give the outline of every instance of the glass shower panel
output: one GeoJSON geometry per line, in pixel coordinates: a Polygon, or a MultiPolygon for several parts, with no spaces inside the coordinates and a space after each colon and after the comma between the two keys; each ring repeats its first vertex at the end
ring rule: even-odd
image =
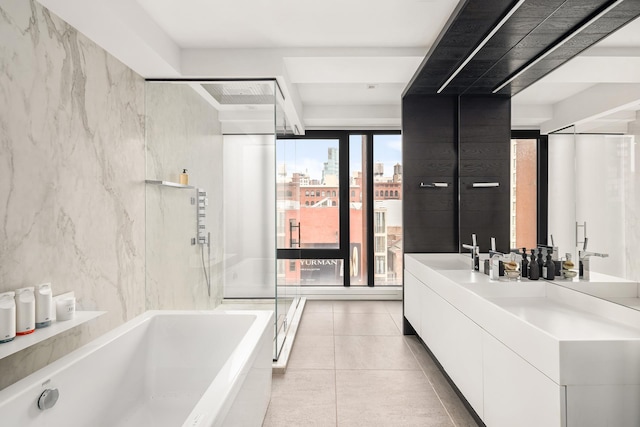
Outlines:
{"type": "Polygon", "coordinates": [[[148,82],[146,88],[146,139],[147,161],[146,222],[146,292],[148,309],[209,309],[234,304],[231,308],[270,309],[275,312],[274,359],[278,356],[289,321],[286,317],[297,295],[278,294],[276,287],[275,132],[287,132],[283,111],[284,101],[275,80],[241,81],[148,82]],[[181,173],[189,174],[189,183],[180,184],[181,173]]]}

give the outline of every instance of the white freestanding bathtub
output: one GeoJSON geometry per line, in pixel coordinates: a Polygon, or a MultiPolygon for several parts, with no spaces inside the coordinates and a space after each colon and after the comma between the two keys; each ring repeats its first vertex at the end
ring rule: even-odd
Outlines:
{"type": "MultiPolygon", "coordinates": [[[[198,311],[149,311],[10,386],[0,391],[0,425],[8,427],[80,427],[151,426],[156,427],[261,426],[270,398],[273,346],[273,313],[269,311],[202,312],[198,311]],[[38,402],[43,391],[56,389],[59,394],[57,403],[48,409],[39,409],[38,402]]],[[[40,400],[41,406],[46,406],[44,400],[40,400]]]]}

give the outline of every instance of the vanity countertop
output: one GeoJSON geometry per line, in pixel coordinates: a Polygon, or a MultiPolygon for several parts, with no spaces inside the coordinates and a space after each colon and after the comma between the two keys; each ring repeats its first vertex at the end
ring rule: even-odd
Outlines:
{"type": "Polygon", "coordinates": [[[405,254],[405,269],[489,333],[520,355],[558,384],[571,384],[578,380],[583,384],[600,384],[608,382],[640,384],[640,369],[610,369],[611,365],[620,367],[635,366],[640,358],[640,312],[567,288],[567,283],[579,290],[580,286],[600,286],[604,289],[614,283],[630,287],[621,293],[631,292],[636,283],[622,280],[616,282],[603,275],[595,276],[588,282],[573,281],[515,280],[502,277],[497,281],[482,273],[470,269],[470,257],[462,254],[405,254]]]}

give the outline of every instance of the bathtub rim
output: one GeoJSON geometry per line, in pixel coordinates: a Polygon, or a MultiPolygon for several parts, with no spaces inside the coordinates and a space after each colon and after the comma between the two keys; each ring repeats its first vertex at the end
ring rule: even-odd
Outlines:
{"type": "MultiPolygon", "coordinates": [[[[131,330],[145,324],[149,324],[154,317],[165,315],[200,315],[213,316],[236,315],[254,316],[253,320],[240,341],[200,398],[195,404],[183,425],[188,426],[212,425],[217,418],[225,416],[237,394],[239,387],[234,387],[231,393],[227,393],[224,399],[215,398],[214,393],[220,391],[218,387],[212,387],[218,384],[217,380],[223,371],[231,380],[225,383],[235,386],[248,372],[259,351],[259,343],[264,334],[272,333],[274,311],[265,310],[148,310],[28,375],[15,383],[8,386],[0,391],[0,407],[11,405],[13,401],[19,399],[27,390],[37,389],[41,391],[47,388],[51,379],[81,359],[87,357],[131,330]],[[202,410],[205,405],[209,410],[202,410]]],[[[38,398],[34,393],[34,404],[38,398]]]]}

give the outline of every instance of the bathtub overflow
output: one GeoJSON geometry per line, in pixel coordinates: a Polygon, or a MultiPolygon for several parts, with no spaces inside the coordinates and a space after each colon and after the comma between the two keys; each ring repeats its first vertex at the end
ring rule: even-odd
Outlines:
{"type": "Polygon", "coordinates": [[[52,408],[56,404],[59,397],[59,393],[58,389],[47,389],[43,391],[38,399],[37,403],[39,410],[44,410],[52,408]]]}

